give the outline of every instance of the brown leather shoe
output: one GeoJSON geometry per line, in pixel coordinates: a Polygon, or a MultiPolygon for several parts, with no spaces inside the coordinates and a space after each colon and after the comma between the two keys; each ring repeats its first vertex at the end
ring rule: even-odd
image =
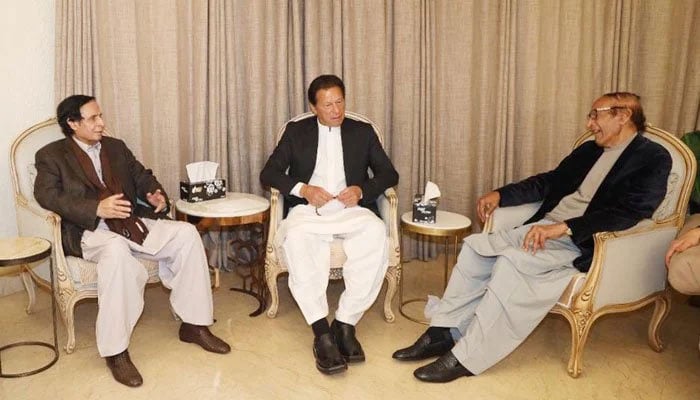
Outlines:
{"type": "Polygon", "coordinates": [[[130,387],[137,387],[142,385],[143,381],[142,377],[132,362],[129,356],[128,350],[125,351],[116,355],[107,357],[105,358],[107,365],[110,369],[116,381],[130,387]]]}
{"type": "Polygon", "coordinates": [[[231,349],[229,345],[221,339],[211,333],[208,327],[195,325],[183,322],[181,325],[179,332],[179,337],[181,341],[189,343],[194,343],[200,346],[205,350],[211,352],[221,354],[229,353],[231,349]]]}

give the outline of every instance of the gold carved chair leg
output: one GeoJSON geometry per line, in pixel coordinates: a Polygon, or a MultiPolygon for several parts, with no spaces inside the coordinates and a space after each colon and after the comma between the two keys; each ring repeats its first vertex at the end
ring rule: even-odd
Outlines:
{"type": "Polygon", "coordinates": [[[270,295],[270,305],[267,312],[267,316],[270,318],[275,318],[277,314],[279,306],[279,299],[277,279],[280,271],[276,263],[270,261],[270,257],[268,252],[268,257],[266,258],[265,269],[266,279],[268,288],[270,295]]]}
{"type": "Polygon", "coordinates": [[[566,311],[559,313],[566,318],[570,325],[571,333],[571,342],[570,357],[568,362],[567,371],[572,378],[576,378],[581,374],[582,366],[583,351],[591,328],[594,320],[590,315],[578,314],[574,314],[566,311]]]}
{"type": "Polygon", "coordinates": [[[398,283],[400,279],[400,271],[399,266],[389,266],[388,270],[386,274],[385,278],[387,282],[387,289],[384,301],[384,316],[386,321],[391,323],[395,321],[395,315],[392,309],[392,302],[398,288],[398,283]]]}
{"type": "Polygon", "coordinates": [[[654,303],[654,310],[648,329],[648,344],[655,351],[660,352],[664,349],[664,345],[660,337],[660,329],[663,323],[664,323],[670,312],[670,289],[668,288],[657,296],[654,303]]]}
{"type": "Polygon", "coordinates": [[[67,354],[71,354],[74,350],[76,341],[74,321],[74,309],[77,302],[78,301],[74,298],[68,300],[66,304],[60,303],[61,305],[60,309],[62,318],[65,326],[67,335],[66,342],[65,350],[67,354]]]}

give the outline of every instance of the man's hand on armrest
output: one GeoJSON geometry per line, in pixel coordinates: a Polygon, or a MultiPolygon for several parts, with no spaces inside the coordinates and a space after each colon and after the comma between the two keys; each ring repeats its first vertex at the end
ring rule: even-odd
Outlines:
{"type": "Polygon", "coordinates": [[[666,266],[668,267],[670,263],[672,256],[676,253],[680,253],[692,247],[697,246],[700,242],[700,226],[689,230],[679,237],[672,241],[666,254],[665,258],[666,266]]]}
{"type": "Polygon", "coordinates": [[[478,199],[477,204],[477,212],[480,219],[483,224],[486,221],[494,210],[499,206],[500,200],[500,193],[497,191],[493,191],[484,195],[478,199]]]}

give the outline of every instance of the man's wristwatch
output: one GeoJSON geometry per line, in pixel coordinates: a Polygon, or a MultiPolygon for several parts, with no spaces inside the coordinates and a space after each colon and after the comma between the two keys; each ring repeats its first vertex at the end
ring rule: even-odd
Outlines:
{"type": "Polygon", "coordinates": [[[570,227],[567,226],[567,230],[565,232],[567,236],[572,236],[573,234],[573,233],[570,227]]]}

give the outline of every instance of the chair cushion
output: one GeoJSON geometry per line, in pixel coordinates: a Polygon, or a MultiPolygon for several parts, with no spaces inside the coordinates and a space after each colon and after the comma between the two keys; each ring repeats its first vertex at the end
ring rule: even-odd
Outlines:
{"type": "Polygon", "coordinates": [[[342,267],[347,259],[342,243],[342,239],[335,238],[331,244],[331,248],[330,263],[331,268],[330,272],[329,279],[336,280],[343,278],[342,271],[342,267]]]}
{"type": "MultiPolygon", "coordinates": [[[[97,264],[78,257],[68,256],[66,259],[71,276],[72,279],[76,287],[84,287],[91,286],[96,288],[97,284],[97,272],[96,270],[97,264]]],[[[159,282],[158,267],[158,262],[142,259],[138,259],[147,270],[149,278],[147,283],[159,282]]]]}

